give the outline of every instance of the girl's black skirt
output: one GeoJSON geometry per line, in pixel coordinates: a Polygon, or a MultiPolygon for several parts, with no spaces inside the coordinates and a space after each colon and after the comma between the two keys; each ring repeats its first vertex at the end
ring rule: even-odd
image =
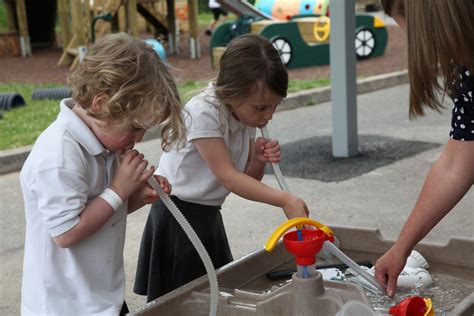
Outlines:
{"type": "MultiPolygon", "coordinates": [[[[158,201],[152,205],[143,234],[141,242],[134,288],[135,293],[141,295],[147,295],[148,302],[173,290],[205,274],[206,270],[197,252],[181,227],[167,208],[162,202],[158,201]]],[[[172,195],[172,199],[196,232],[210,256],[215,268],[219,268],[233,260],[220,211],[221,206],[207,206],[183,201],[172,195]]]]}

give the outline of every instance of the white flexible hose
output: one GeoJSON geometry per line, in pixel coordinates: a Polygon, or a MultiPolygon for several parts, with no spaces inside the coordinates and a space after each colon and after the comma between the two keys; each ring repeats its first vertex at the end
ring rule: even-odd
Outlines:
{"type": "Polygon", "coordinates": [[[195,231],[181,212],[167,194],[163,190],[157,180],[152,176],[146,180],[157,193],[158,193],[161,200],[170,211],[171,213],[183,229],[189,239],[197,251],[205,267],[209,279],[210,289],[210,310],[209,315],[213,316],[217,314],[218,292],[218,284],[216,272],[213,265],[210,257],[195,231]]]}
{"type": "Polygon", "coordinates": [[[379,283],[377,279],[363,269],[358,264],[345,254],[338,248],[334,244],[329,241],[324,241],[324,247],[355,272],[361,277],[371,284],[373,286],[383,293],[386,293],[386,287],[380,283],[379,283]]]}
{"type": "MultiPolygon", "coordinates": [[[[272,163],[272,167],[275,174],[280,187],[283,191],[290,193],[290,190],[284,178],[278,163],[272,163]]],[[[270,141],[270,139],[271,139],[266,126],[265,126],[261,128],[262,135],[267,140],[265,141],[270,141]]]]}
{"type": "MultiPolygon", "coordinates": [[[[329,241],[324,241],[324,248],[330,252],[363,278],[378,289],[383,293],[386,293],[386,288],[374,277],[365,271],[354,261],[329,241]]],[[[271,163],[276,177],[281,189],[286,192],[290,193],[289,188],[284,179],[281,171],[277,163],[271,163]]],[[[261,130],[263,137],[268,141],[271,139],[266,126],[263,126],[261,130]]]]}

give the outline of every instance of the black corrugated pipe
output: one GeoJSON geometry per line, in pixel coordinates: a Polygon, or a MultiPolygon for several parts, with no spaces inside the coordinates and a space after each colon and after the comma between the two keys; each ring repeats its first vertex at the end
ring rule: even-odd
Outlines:
{"type": "Polygon", "coordinates": [[[25,102],[22,96],[18,93],[0,93],[0,110],[5,110],[5,111],[9,110],[13,107],[16,107],[25,105],[25,102]]]}
{"type": "Polygon", "coordinates": [[[32,95],[32,99],[34,100],[38,100],[47,99],[54,100],[59,99],[70,98],[72,94],[71,89],[68,87],[56,87],[58,88],[41,89],[37,89],[33,91],[32,95]]]}

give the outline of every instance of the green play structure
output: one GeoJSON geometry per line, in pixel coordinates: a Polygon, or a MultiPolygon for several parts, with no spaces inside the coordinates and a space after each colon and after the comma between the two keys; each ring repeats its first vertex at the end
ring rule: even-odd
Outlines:
{"type": "MultiPolygon", "coordinates": [[[[289,21],[275,20],[267,20],[255,15],[243,14],[236,21],[221,25],[214,33],[210,42],[212,63],[215,67],[226,46],[233,38],[246,33],[256,33],[268,38],[279,52],[283,63],[289,68],[297,68],[329,64],[330,18],[323,16],[308,16],[296,17],[289,21]]],[[[388,34],[384,23],[380,18],[369,15],[356,15],[355,40],[355,47],[357,58],[362,59],[383,55],[388,41],[388,34]]]]}

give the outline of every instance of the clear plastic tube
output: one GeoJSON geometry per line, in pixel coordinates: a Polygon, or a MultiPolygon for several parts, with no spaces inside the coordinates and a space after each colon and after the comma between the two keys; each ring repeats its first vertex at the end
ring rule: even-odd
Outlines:
{"type": "MultiPolygon", "coordinates": [[[[338,248],[329,241],[324,241],[324,248],[330,252],[368,282],[383,293],[386,293],[386,288],[374,277],[365,271],[355,262],[351,258],[346,255],[338,248]]],[[[272,166],[276,177],[281,189],[289,193],[289,188],[284,179],[281,171],[278,164],[272,162],[272,166]]],[[[261,130],[263,137],[267,140],[271,139],[266,126],[263,126],[261,130]]]]}
{"type": "Polygon", "coordinates": [[[209,279],[210,289],[210,310],[209,315],[213,316],[217,314],[218,292],[218,284],[216,272],[213,265],[210,257],[195,231],[181,212],[167,194],[163,190],[157,180],[152,176],[146,180],[157,193],[158,193],[161,200],[166,206],[183,229],[189,239],[197,251],[205,267],[209,279]]]}
{"type": "MultiPolygon", "coordinates": [[[[276,163],[272,163],[272,167],[275,174],[278,182],[281,189],[282,190],[286,192],[291,193],[289,188],[284,178],[280,168],[278,164],[276,163]]],[[[268,141],[271,139],[266,126],[265,126],[260,129],[264,138],[268,141]]]]}
{"type": "Polygon", "coordinates": [[[316,272],[316,263],[314,263],[314,264],[306,266],[302,265],[297,265],[297,273],[298,277],[303,278],[309,278],[315,276],[316,272]]]}
{"type": "Polygon", "coordinates": [[[349,257],[345,254],[338,248],[329,241],[325,241],[323,247],[325,248],[350,268],[356,273],[363,278],[373,286],[379,290],[383,293],[386,293],[386,287],[379,283],[377,279],[368,273],[349,257]]]}

